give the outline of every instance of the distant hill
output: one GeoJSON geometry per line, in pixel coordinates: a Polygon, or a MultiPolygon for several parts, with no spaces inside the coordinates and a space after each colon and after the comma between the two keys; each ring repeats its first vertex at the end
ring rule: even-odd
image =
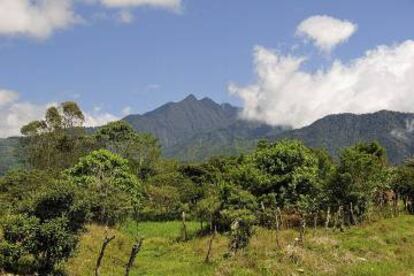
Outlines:
{"type": "Polygon", "coordinates": [[[158,137],[162,145],[167,148],[183,141],[201,132],[206,132],[220,128],[224,128],[232,124],[237,121],[239,109],[228,104],[219,105],[210,99],[206,98],[199,100],[193,95],[190,95],[183,100],[177,103],[171,102],[164,105],[150,112],[140,115],[129,115],[123,119],[132,125],[134,129],[140,132],[148,132],[158,137]]]}
{"type": "Polygon", "coordinates": [[[389,111],[384,110],[375,113],[358,115],[352,114],[348,114],[330,115],[323,118],[306,127],[290,131],[271,137],[271,139],[276,139],[291,138],[300,140],[310,147],[322,147],[327,149],[332,155],[336,156],[342,148],[363,141],[377,141],[386,148],[390,161],[395,164],[401,162],[414,154],[414,114],[389,111]]]}
{"type": "MultiPolygon", "coordinates": [[[[363,141],[377,141],[385,147],[391,162],[397,164],[414,154],[414,114],[388,111],[380,111],[375,113],[362,115],[348,114],[329,115],[304,128],[293,130],[281,127],[273,127],[262,123],[250,122],[240,119],[239,115],[240,109],[229,104],[218,104],[209,98],[199,99],[191,95],[181,101],[168,103],[150,112],[140,115],[129,115],[123,119],[131,124],[137,131],[151,133],[160,140],[164,156],[184,161],[203,160],[216,155],[233,155],[253,150],[258,140],[263,139],[278,140],[286,138],[298,139],[311,147],[326,148],[332,155],[337,156],[340,150],[345,147],[363,141]]],[[[0,139],[0,175],[18,163],[14,153],[19,138],[0,139]]]]}
{"type": "Polygon", "coordinates": [[[254,148],[257,138],[279,134],[283,129],[280,127],[273,127],[260,123],[254,123],[242,120],[239,117],[240,108],[235,107],[229,104],[218,104],[209,98],[205,98],[198,100],[194,95],[190,95],[177,103],[168,103],[150,112],[140,115],[130,115],[123,119],[132,125],[134,129],[140,132],[147,132],[151,133],[158,138],[163,148],[163,152],[165,156],[182,160],[203,160],[213,155],[232,155],[254,148]]]}
{"type": "Polygon", "coordinates": [[[203,132],[196,134],[173,146],[166,148],[164,151],[165,156],[182,160],[203,160],[209,157],[219,155],[229,156],[247,152],[254,149],[258,140],[270,135],[275,135],[285,131],[285,128],[279,127],[273,127],[263,124],[238,120],[227,127],[214,129],[207,132],[203,132]]]}

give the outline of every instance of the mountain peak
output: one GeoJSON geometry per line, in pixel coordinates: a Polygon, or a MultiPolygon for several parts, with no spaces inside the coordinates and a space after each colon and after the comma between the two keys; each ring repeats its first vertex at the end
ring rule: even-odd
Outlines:
{"type": "Polygon", "coordinates": [[[194,102],[199,100],[192,94],[189,94],[187,97],[182,100],[182,102],[194,102]]]}
{"type": "Polygon", "coordinates": [[[234,123],[238,120],[238,109],[225,107],[208,98],[198,99],[192,93],[180,101],[176,102],[170,102],[154,110],[141,115],[130,115],[124,119],[133,126],[135,130],[142,132],[148,132],[154,134],[165,148],[179,143],[198,133],[204,133],[212,130],[225,128],[234,123]]]}

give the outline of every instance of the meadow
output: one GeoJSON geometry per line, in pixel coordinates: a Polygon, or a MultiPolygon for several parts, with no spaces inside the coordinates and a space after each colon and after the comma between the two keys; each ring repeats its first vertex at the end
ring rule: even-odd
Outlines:
{"type": "MultiPolygon", "coordinates": [[[[373,223],[348,228],[343,232],[320,228],[307,230],[304,247],[292,245],[299,232],[293,229],[283,230],[279,233],[280,248],[276,244],[275,231],[257,227],[248,247],[233,256],[228,255],[228,236],[218,234],[213,243],[211,263],[204,263],[209,236],[199,238],[196,234],[199,228],[199,223],[190,221],[187,225],[191,237],[187,242],[180,241],[181,222],[145,222],[138,225],[132,222],[108,230],[117,237],[107,248],[101,271],[101,275],[123,275],[132,244],[138,235],[144,236],[144,243],[131,272],[131,275],[412,275],[414,271],[414,216],[402,215],[395,218],[380,219],[373,223]]],[[[104,227],[89,224],[88,231],[82,236],[77,254],[64,267],[69,275],[93,275],[97,256],[105,233],[104,227]]]]}

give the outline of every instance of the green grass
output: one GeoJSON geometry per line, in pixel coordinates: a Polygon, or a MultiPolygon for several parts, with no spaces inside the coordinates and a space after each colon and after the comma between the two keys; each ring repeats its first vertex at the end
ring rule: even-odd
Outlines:
{"type": "MultiPolygon", "coordinates": [[[[285,230],[280,233],[281,248],[276,248],[275,231],[258,228],[247,249],[233,257],[226,257],[228,240],[226,236],[218,235],[213,246],[212,262],[208,264],[203,263],[206,254],[208,238],[194,236],[199,227],[198,223],[189,222],[187,226],[189,231],[193,236],[189,241],[181,242],[177,239],[180,235],[181,222],[150,222],[140,223],[138,227],[130,222],[117,229],[109,230],[116,235],[116,239],[109,245],[103,262],[102,275],[122,275],[135,237],[139,234],[145,237],[144,244],[130,275],[414,275],[414,216],[403,215],[397,218],[383,219],[371,224],[347,229],[343,232],[334,232],[330,230],[319,229],[315,232],[309,229],[305,241],[305,248],[292,246],[294,240],[299,234],[294,230],[285,230]]],[[[82,238],[78,254],[66,266],[69,275],[93,275],[93,270],[104,233],[104,228],[91,224],[88,232],[82,238]]]]}
{"type": "MultiPolygon", "coordinates": [[[[129,221],[121,226],[119,230],[130,235],[140,235],[145,237],[143,238],[152,238],[156,237],[161,238],[176,239],[181,236],[182,222],[178,221],[160,222],[143,222],[137,223],[133,221],[129,221]]],[[[187,232],[190,237],[195,235],[200,228],[200,223],[191,221],[190,222],[186,222],[187,232]]]]}

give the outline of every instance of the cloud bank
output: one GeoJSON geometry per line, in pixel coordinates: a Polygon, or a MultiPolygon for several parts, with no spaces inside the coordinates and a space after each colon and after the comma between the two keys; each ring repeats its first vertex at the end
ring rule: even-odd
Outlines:
{"type": "Polygon", "coordinates": [[[254,50],[254,63],[257,80],[253,85],[245,86],[229,85],[229,91],[244,100],[244,108],[241,115],[246,119],[262,121],[274,125],[290,125],[297,128],[307,125],[324,116],[337,113],[368,113],[384,109],[408,112],[414,112],[414,40],[408,40],[399,44],[388,46],[384,45],[368,51],[361,57],[346,63],[336,59],[328,69],[314,72],[307,72],[301,69],[301,65],[306,61],[305,57],[280,54],[276,51],[257,46],[254,50]]]}
{"type": "Polygon", "coordinates": [[[161,8],[173,11],[179,11],[181,8],[181,0],[100,0],[100,2],[104,5],[108,7],[117,8],[130,8],[135,7],[146,6],[158,8],[161,8]]]}
{"type": "Polygon", "coordinates": [[[36,120],[41,118],[44,112],[48,105],[35,105],[27,102],[19,101],[19,94],[15,91],[0,89],[0,118],[2,118],[0,121],[0,137],[6,137],[10,136],[19,135],[21,127],[25,124],[33,120],[36,120]]]}
{"type": "Polygon", "coordinates": [[[72,2],[69,0],[0,0],[0,35],[16,35],[33,37],[39,39],[44,39],[49,37],[55,31],[67,28],[79,21],[79,17],[74,12],[72,8],[72,2]]]}
{"type": "Polygon", "coordinates": [[[317,16],[312,16],[302,21],[297,28],[296,34],[312,41],[316,47],[325,52],[329,52],[333,50],[336,46],[346,41],[355,33],[357,29],[357,25],[349,21],[342,20],[325,15],[315,15],[317,16]]]}
{"type": "MultiPolygon", "coordinates": [[[[0,137],[2,138],[20,135],[20,128],[24,125],[34,120],[38,120],[42,119],[47,108],[57,104],[52,103],[44,104],[35,104],[25,101],[21,101],[18,92],[4,89],[0,89],[0,119],[0,137]]],[[[84,112],[85,118],[85,126],[98,126],[103,125],[110,121],[120,120],[118,116],[100,110],[96,110],[91,112],[88,111],[84,112]]]]}
{"type": "Polygon", "coordinates": [[[87,21],[87,19],[82,17],[76,12],[75,7],[82,4],[95,5],[99,4],[105,8],[116,9],[120,9],[117,15],[117,19],[124,23],[129,23],[133,22],[133,15],[130,10],[134,8],[145,6],[163,9],[174,12],[180,12],[182,4],[180,0],[0,0],[0,36],[20,36],[29,37],[37,39],[48,39],[55,31],[66,29],[82,21],[87,21]]]}

